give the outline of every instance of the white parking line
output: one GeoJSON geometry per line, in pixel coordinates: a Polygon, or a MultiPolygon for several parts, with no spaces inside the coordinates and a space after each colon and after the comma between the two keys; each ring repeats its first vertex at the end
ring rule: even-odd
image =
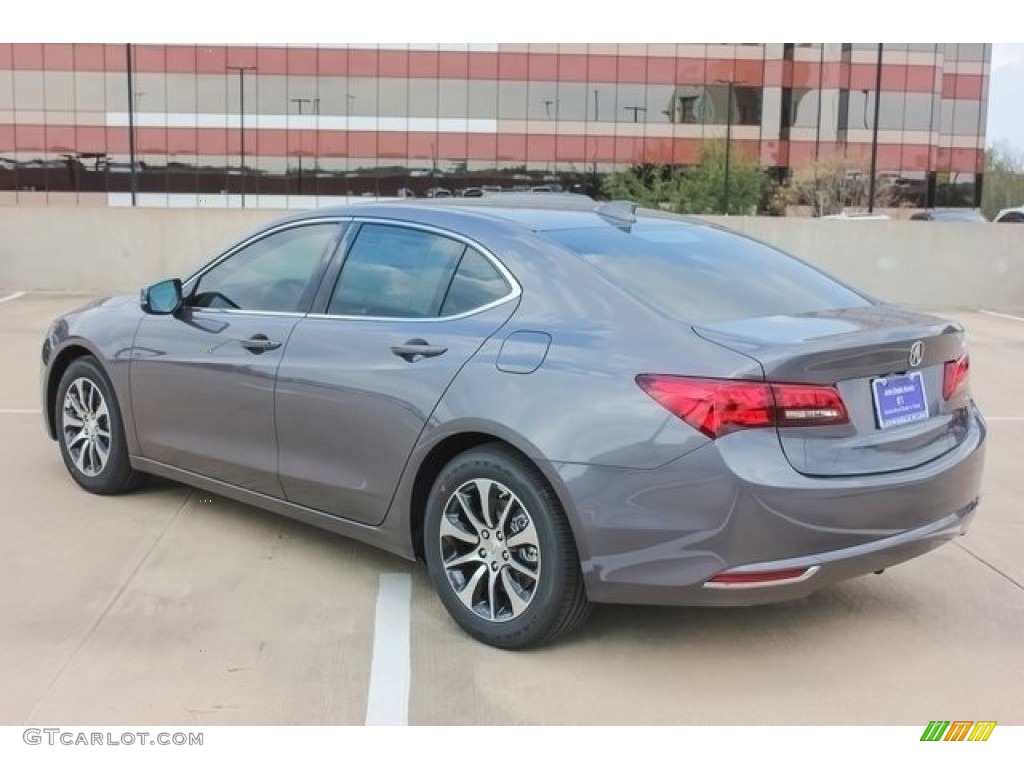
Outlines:
{"type": "Polygon", "coordinates": [[[1020,322],[1024,322],[1024,317],[993,311],[992,311],[982,309],[978,312],[985,314],[994,316],[1006,319],[1013,320],[1020,322]]]}
{"type": "Polygon", "coordinates": [[[32,414],[41,414],[41,409],[24,408],[0,408],[0,415],[32,414]]]}
{"type": "Polygon", "coordinates": [[[16,292],[7,296],[0,298],[0,303],[2,303],[13,300],[25,295],[25,291],[19,291],[21,292],[16,292]]]}
{"type": "Polygon", "coordinates": [[[365,725],[407,725],[411,674],[410,623],[412,583],[410,575],[393,573],[380,575],[376,612],[373,648],[365,725]]]}

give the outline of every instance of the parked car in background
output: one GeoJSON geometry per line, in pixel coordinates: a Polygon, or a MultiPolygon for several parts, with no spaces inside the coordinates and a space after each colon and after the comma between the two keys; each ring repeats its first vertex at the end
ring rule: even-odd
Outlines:
{"type": "Polygon", "coordinates": [[[851,220],[855,221],[874,220],[891,220],[890,216],[882,213],[850,212],[843,211],[839,213],[822,216],[823,219],[836,220],[851,220]]]}
{"type": "Polygon", "coordinates": [[[978,209],[958,208],[943,208],[941,209],[929,209],[916,212],[911,215],[910,219],[916,221],[961,222],[978,222],[985,223],[988,221],[985,217],[978,209]]]}
{"type": "Polygon", "coordinates": [[[435,589],[454,621],[477,640],[512,649],[552,640],[582,623],[592,603],[747,605],[802,598],[815,590],[916,557],[966,532],[978,503],[987,428],[970,395],[968,344],[959,323],[879,302],[772,247],[697,220],[564,194],[528,194],[418,203],[368,204],[303,212],[260,229],[192,274],[150,285],[140,295],[102,299],[55,319],[42,344],[42,399],[46,425],[72,478],[90,493],[113,494],[136,488],[145,474],[164,476],[424,561],[435,589]]]}
{"type": "Polygon", "coordinates": [[[1024,206],[1002,209],[993,220],[993,222],[1000,223],[1024,223],[1024,206]]]}

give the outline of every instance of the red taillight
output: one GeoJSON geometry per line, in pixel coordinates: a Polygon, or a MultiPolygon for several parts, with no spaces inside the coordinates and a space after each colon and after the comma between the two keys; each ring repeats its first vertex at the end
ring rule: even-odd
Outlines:
{"type": "Polygon", "coordinates": [[[758,382],[700,379],[642,374],[636,377],[637,383],[646,393],[671,412],[709,437],[714,438],[738,429],[769,426],[773,423],[772,416],[773,403],[769,386],[758,382]]]}
{"type": "Polygon", "coordinates": [[[701,379],[667,375],[641,374],[636,377],[637,384],[650,396],[671,412],[712,439],[741,429],[776,426],[810,426],[844,424],[848,422],[848,415],[839,393],[833,387],[787,384],[774,384],[752,381],[701,379]]]}
{"type": "Polygon", "coordinates": [[[968,383],[970,366],[968,354],[956,360],[946,362],[944,366],[943,389],[943,399],[948,401],[966,391],[968,383]]]}

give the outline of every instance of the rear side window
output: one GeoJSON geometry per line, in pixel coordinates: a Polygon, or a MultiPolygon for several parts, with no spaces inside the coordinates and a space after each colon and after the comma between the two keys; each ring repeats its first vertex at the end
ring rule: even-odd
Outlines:
{"type": "Polygon", "coordinates": [[[328,309],[329,314],[371,317],[424,318],[456,315],[482,307],[509,295],[511,288],[496,267],[483,255],[460,241],[438,234],[411,228],[377,224],[364,224],[347,256],[328,309]]]}
{"type": "Polygon", "coordinates": [[[330,314],[363,316],[420,318],[437,316],[449,284],[466,246],[458,241],[423,231],[368,223],[362,227],[346,259],[328,310],[330,314]]]}
{"type": "Polygon", "coordinates": [[[470,311],[501,299],[510,292],[510,287],[495,266],[484,256],[471,248],[467,248],[451,283],[441,310],[441,316],[448,316],[470,311]]]}
{"type": "Polygon", "coordinates": [[[663,221],[639,222],[628,232],[612,227],[546,231],[544,235],[577,253],[608,276],[616,284],[654,308],[680,320],[694,324],[870,305],[864,297],[798,260],[754,240],[708,227],[663,221]]]}

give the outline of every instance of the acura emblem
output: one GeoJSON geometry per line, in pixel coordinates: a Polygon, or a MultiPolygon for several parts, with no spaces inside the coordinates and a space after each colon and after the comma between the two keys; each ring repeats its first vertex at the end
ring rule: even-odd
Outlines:
{"type": "Polygon", "coordinates": [[[920,365],[923,359],[924,351],[924,346],[922,341],[916,341],[911,345],[908,357],[908,362],[911,367],[916,367],[920,365]]]}

